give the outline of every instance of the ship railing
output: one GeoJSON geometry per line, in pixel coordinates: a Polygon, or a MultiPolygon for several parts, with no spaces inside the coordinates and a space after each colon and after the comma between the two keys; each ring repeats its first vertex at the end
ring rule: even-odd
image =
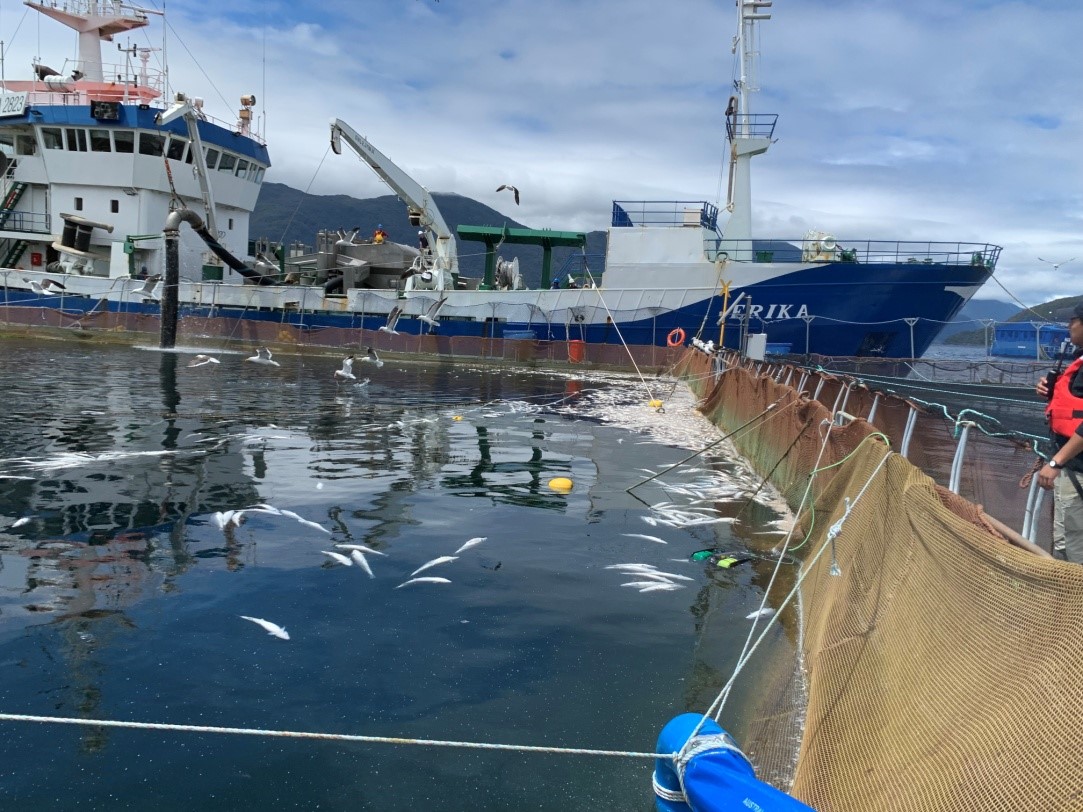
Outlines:
{"type": "Polygon", "coordinates": [[[572,253],[566,259],[552,279],[560,282],[561,287],[566,287],[565,281],[570,277],[575,280],[576,286],[583,288],[588,287],[593,283],[600,286],[605,266],[605,255],[601,253],[572,253]]]}
{"type": "Polygon", "coordinates": [[[707,236],[704,243],[705,254],[710,261],[729,258],[749,258],[759,262],[789,263],[834,262],[865,264],[954,265],[965,265],[995,269],[1002,248],[998,245],[963,242],[927,242],[836,239],[832,237],[819,241],[811,241],[804,237],[795,239],[728,239],[723,236],[715,238],[707,236]]]}
{"type": "Polygon", "coordinates": [[[778,114],[739,114],[726,117],[726,124],[727,138],[732,141],[736,138],[762,138],[771,139],[778,119],[778,114]]]}
{"type": "Polygon", "coordinates": [[[700,201],[613,201],[612,227],[631,227],[642,226],[665,227],[702,227],[712,230],[717,228],[718,207],[708,202],[700,201]]]}
{"type": "MultiPolygon", "coordinates": [[[[74,89],[70,91],[55,90],[28,91],[27,102],[28,107],[40,106],[83,107],[89,105],[92,100],[96,100],[102,94],[81,89],[74,89]]],[[[218,126],[226,130],[237,133],[241,131],[237,120],[228,121],[200,112],[199,119],[218,126]]],[[[248,137],[266,147],[265,139],[253,129],[248,133],[248,137]]],[[[147,103],[138,97],[133,95],[126,104],[136,105],[147,103]]],[[[154,98],[155,106],[165,110],[165,104],[158,98],[154,98]]]]}
{"type": "Polygon", "coordinates": [[[50,234],[49,219],[47,214],[39,212],[12,210],[6,213],[6,217],[0,222],[0,232],[24,232],[44,234],[50,234]]]}

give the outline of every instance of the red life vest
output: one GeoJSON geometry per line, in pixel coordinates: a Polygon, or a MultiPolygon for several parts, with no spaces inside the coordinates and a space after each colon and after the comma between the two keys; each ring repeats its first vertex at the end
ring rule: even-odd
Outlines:
{"type": "Polygon", "coordinates": [[[1073,361],[1056,380],[1053,389],[1052,397],[1046,408],[1046,415],[1052,432],[1063,437],[1071,437],[1083,421],[1083,397],[1078,397],[1072,394],[1069,387],[1073,378],[1083,365],[1083,355],[1073,361]]]}

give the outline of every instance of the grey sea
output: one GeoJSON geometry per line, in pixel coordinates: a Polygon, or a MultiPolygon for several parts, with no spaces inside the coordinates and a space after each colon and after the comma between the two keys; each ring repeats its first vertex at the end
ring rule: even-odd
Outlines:
{"type": "MultiPolygon", "coordinates": [[[[399,363],[353,365],[358,381],[335,382],[340,358],[276,354],[277,367],[246,363],[247,353],[213,353],[220,363],[189,367],[194,353],[15,338],[0,343],[0,714],[447,741],[444,747],[0,720],[0,808],[36,810],[485,810],[652,809],[651,760],[563,753],[564,748],[652,752],[659,729],[678,712],[704,710],[733,671],[772,568],[755,556],[781,539],[782,513],[766,488],[722,446],[629,493],[627,489],[718,439],[718,431],[697,413],[687,388],[667,379],[399,363]],[[621,585],[637,579],[607,565],[642,563],[689,578],[659,591],[621,585]],[[689,558],[701,549],[745,552],[749,563],[723,571],[689,558]],[[351,553],[339,544],[368,545],[372,576],[323,552],[351,553]],[[418,574],[449,581],[404,584],[422,564],[442,556],[457,556],[418,574]],[[554,748],[552,753],[468,748],[459,742],[554,748]],[[277,638],[243,615],[283,626],[290,639],[277,638]],[[573,481],[567,493],[549,487],[556,476],[573,481]],[[227,512],[257,507],[237,526],[227,512]],[[667,404],[660,414],[646,405],[652,394],[667,404]]],[[[740,738],[759,685],[755,662],[742,675],[719,720],[740,738]]],[[[765,656],[792,649],[793,628],[781,624],[765,643],[765,656]]]]}

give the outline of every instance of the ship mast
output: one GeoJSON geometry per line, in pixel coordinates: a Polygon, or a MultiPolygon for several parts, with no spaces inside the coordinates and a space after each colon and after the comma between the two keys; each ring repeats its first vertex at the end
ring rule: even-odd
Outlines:
{"type": "Polygon", "coordinates": [[[777,114],[751,114],[750,109],[750,95],[759,90],[756,80],[759,56],[757,33],[758,21],[770,19],[771,15],[763,10],[771,7],[773,0],[738,0],[739,33],[734,37],[733,52],[739,56],[740,75],[736,85],[736,95],[732,97],[726,112],[726,134],[731,146],[728,199],[726,208],[731,213],[721,246],[733,260],[752,260],[751,186],[750,165],[752,157],[766,152],[772,142],[777,114]]]}
{"type": "Polygon", "coordinates": [[[59,7],[29,0],[25,0],[25,5],[60,22],[78,32],[78,63],[76,67],[84,79],[94,82],[104,82],[101,48],[101,41],[112,41],[114,35],[144,27],[149,23],[145,12],[123,6],[120,0],[70,0],[59,7]],[[133,10],[132,14],[125,14],[125,8],[133,10]]]}

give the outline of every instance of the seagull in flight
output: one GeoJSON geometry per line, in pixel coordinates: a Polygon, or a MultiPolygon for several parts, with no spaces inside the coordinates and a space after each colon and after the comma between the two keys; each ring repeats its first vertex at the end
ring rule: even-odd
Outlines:
{"type": "Polygon", "coordinates": [[[334,375],[335,380],[346,380],[355,381],[356,378],[352,371],[354,356],[351,355],[343,359],[341,369],[335,370],[334,375]]]}
{"type": "Polygon", "coordinates": [[[520,200],[519,191],[515,186],[505,184],[501,184],[496,190],[496,192],[507,190],[511,191],[513,193],[515,204],[519,205],[520,200]]]}
{"type": "Polygon", "coordinates": [[[66,290],[65,286],[59,282],[50,278],[46,278],[40,283],[36,280],[24,278],[23,281],[29,283],[32,291],[40,295],[49,296],[58,295],[66,290]]]}
{"type": "Polygon", "coordinates": [[[433,330],[439,328],[439,322],[437,319],[437,314],[442,307],[446,300],[446,296],[439,299],[439,300],[428,307],[425,312],[418,317],[422,321],[430,325],[433,330]]]}
{"type": "Polygon", "coordinates": [[[257,348],[257,355],[243,359],[247,362],[250,362],[258,364],[278,367],[280,364],[272,359],[272,353],[268,348],[264,347],[257,348]]]}
{"type": "Polygon", "coordinates": [[[158,275],[146,277],[141,286],[132,291],[132,296],[140,296],[146,299],[152,299],[156,300],[160,299],[161,291],[161,277],[158,275]]]}
{"type": "Polygon", "coordinates": [[[1051,264],[1055,273],[1063,265],[1075,261],[1076,258],[1072,258],[1061,262],[1055,262],[1038,257],[1038,260],[1044,262],[1051,264]]]}
{"type": "Polygon", "coordinates": [[[188,368],[197,367],[209,364],[219,364],[220,362],[218,359],[208,355],[202,354],[198,354],[187,364],[188,368]]]}
{"type": "Polygon", "coordinates": [[[398,334],[395,329],[398,321],[402,314],[403,310],[402,306],[395,306],[389,314],[387,323],[379,328],[379,331],[385,332],[396,335],[398,334]]]}
{"type": "Polygon", "coordinates": [[[375,364],[378,368],[383,366],[384,362],[378,355],[373,347],[366,347],[366,356],[361,360],[375,364]]]}

